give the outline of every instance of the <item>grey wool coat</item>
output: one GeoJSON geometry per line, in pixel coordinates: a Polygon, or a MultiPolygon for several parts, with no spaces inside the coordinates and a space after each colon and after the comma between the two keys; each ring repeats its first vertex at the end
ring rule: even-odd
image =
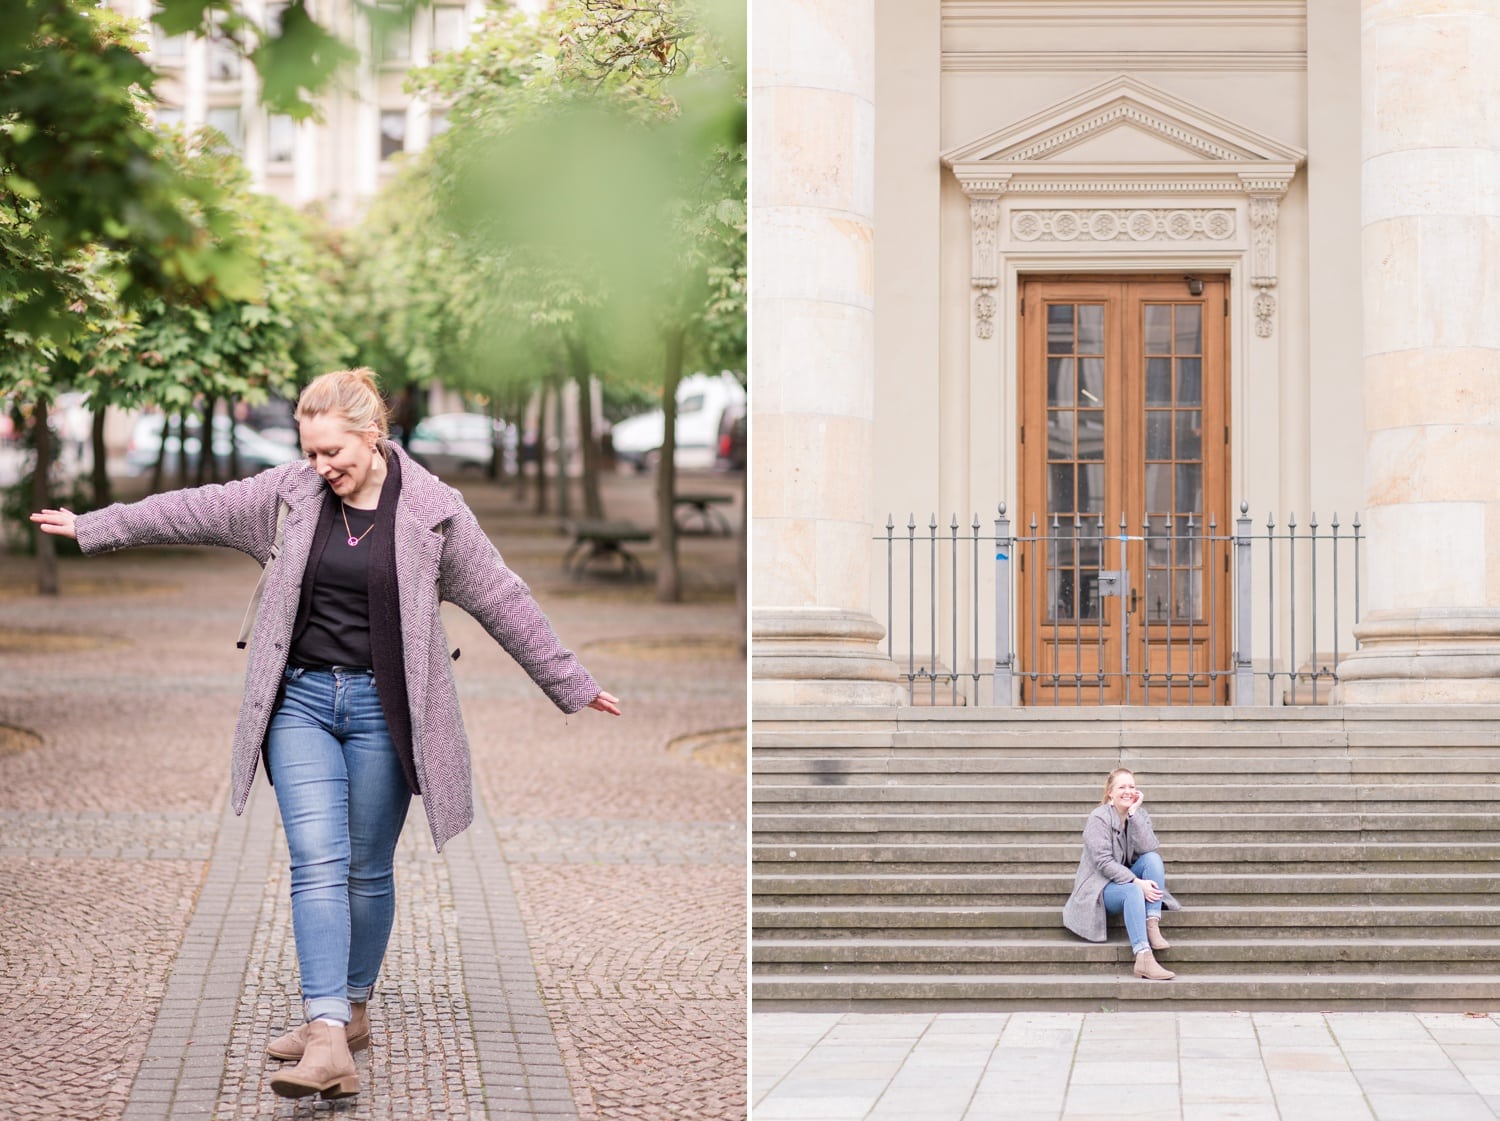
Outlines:
{"type": "MultiPolygon", "coordinates": [[[[1123,822],[1115,808],[1105,803],[1095,808],[1086,819],[1083,832],[1083,851],[1075,877],[1075,885],[1063,911],[1064,926],[1089,941],[1102,942],[1106,940],[1107,916],[1103,899],[1104,887],[1109,883],[1130,883],[1136,878],[1129,868],[1142,854],[1159,850],[1159,843],[1145,807],[1123,822]]],[[[1180,910],[1181,906],[1169,892],[1164,892],[1163,905],[1168,910],[1180,910]]]]}
{"type": "MultiPolygon", "coordinates": [[[[570,714],[588,705],[601,691],[593,678],[560,642],[523,581],[508,568],[458,493],[410,459],[398,446],[389,447],[400,460],[402,485],[396,507],[395,553],[405,679],[411,723],[414,762],[431,833],[438,850],[471,823],[473,815],[469,749],[439,607],[446,599],[479,621],[559,708],[570,714]]],[[[250,640],[244,693],[232,748],[232,795],[236,813],[244,811],[289,655],[299,598],[327,483],[303,460],[243,480],[170,492],[78,516],[75,526],[79,547],[88,554],[156,544],[218,545],[243,551],[266,567],[274,546],[278,509],[286,504],[282,547],[265,572],[265,584],[250,640]]]]}

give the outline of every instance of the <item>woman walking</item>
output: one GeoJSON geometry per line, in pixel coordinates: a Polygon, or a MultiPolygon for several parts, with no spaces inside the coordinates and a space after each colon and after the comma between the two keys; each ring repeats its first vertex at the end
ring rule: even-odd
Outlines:
{"type": "Polygon", "coordinates": [[[477,619],[564,713],[587,707],[618,716],[620,707],[560,642],[524,583],[506,566],[459,495],[389,442],[385,407],[369,369],[330,372],[314,380],[300,396],[296,413],[304,460],[231,483],[176,491],[82,515],[49,509],[30,516],[43,532],[75,538],[86,555],[149,544],[203,544],[237,548],[265,566],[252,608],[245,692],[234,737],[231,794],[242,813],[261,760],[275,791],[290,852],[292,915],[306,1023],[269,1044],[268,1055],[297,1063],[273,1076],[271,1086],[282,1097],[346,1097],[360,1090],[351,1052],[370,1045],[368,1004],[388,942],[394,913],[394,854],[412,794],[420,795],[437,849],[472,823],[470,757],[438,604],[447,599],[477,619]]]}
{"type": "Polygon", "coordinates": [[[1064,926],[1094,943],[1106,941],[1107,915],[1122,913],[1135,956],[1134,975],[1151,980],[1171,980],[1176,975],[1156,962],[1153,951],[1171,948],[1160,932],[1161,909],[1180,910],[1180,905],[1165,888],[1165,873],[1157,839],[1132,772],[1120,767],[1109,774],[1101,804],[1090,813],[1083,828],[1083,851],[1075,877],[1074,889],[1064,908],[1064,926]]]}

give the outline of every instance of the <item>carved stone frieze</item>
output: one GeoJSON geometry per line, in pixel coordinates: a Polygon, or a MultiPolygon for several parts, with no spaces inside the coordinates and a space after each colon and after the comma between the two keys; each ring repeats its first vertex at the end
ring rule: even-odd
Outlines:
{"type": "Polygon", "coordinates": [[[1223,241],[1233,237],[1237,227],[1235,210],[1228,208],[1117,208],[1086,210],[1085,209],[1018,209],[1011,213],[1010,232],[1020,242],[1057,241],[1114,241],[1141,242],[1223,241]]]}
{"type": "Polygon", "coordinates": [[[1257,291],[1255,303],[1257,337],[1267,338],[1272,335],[1275,309],[1275,298],[1271,291],[1277,284],[1277,220],[1279,212],[1279,194],[1253,194],[1249,202],[1252,244],[1251,249],[1251,284],[1257,291]]]}

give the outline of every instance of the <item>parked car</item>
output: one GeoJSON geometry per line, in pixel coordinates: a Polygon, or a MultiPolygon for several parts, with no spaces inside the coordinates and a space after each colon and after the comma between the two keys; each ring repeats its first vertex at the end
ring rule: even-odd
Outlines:
{"type": "MultiPolygon", "coordinates": [[[[745,405],[746,392],[732,374],[709,375],[699,373],[682,379],[677,390],[676,446],[675,463],[678,468],[713,468],[717,455],[721,422],[727,408],[745,405]]],[[[652,464],[663,443],[665,419],[661,409],[624,419],[612,427],[612,445],[618,461],[641,471],[652,464]]]]}
{"type": "Polygon", "coordinates": [[[716,464],[720,469],[728,471],[743,471],[747,466],[747,411],[745,402],[728,406],[724,411],[720,422],[716,464]]]}
{"type": "MultiPolygon", "coordinates": [[[[238,449],[239,465],[242,472],[253,473],[299,459],[302,455],[300,449],[269,439],[246,425],[235,426],[235,443],[238,449]]],[[[164,416],[160,414],[142,414],[135,422],[127,448],[125,462],[134,475],[151,471],[160,453],[164,416]]],[[[231,446],[230,419],[217,415],[213,422],[213,451],[227,470],[231,446]]],[[[202,447],[200,418],[189,416],[186,427],[185,449],[190,470],[195,470],[202,447]]],[[[175,469],[179,457],[179,440],[175,431],[167,437],[167,470],[175,469]]]]}
{"type": "Polygon", "coordinates": [[[514,427],[478,413],[452,413],[432,416],[417,422],[406,445],[407,451],[419,462],[439,476],[470,472],[482,472],[488,470],[496,444],[500,447],[508,473],[514,470],[517,440],[514,427]]]}

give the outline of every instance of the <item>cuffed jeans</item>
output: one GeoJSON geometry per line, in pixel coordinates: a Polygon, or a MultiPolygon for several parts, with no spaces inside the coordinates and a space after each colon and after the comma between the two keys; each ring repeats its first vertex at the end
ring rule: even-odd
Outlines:
{"type": "MultiPolygon", "coordinates": [[[[1111,915],[1123,913],[1133,952],[1138,954],[1150,948],[1146,927],[1147,918],[1159,918],[1162,911],[1162,901],[1146,902],[1142,886],[1138,883],[1121,884],[1112,882],[1105,885],[1103,896],[1106,912],[1111,915]]],[[[1139,879],[1152,880],[1165,891],[1164,865],[1159,853],[1153,851],[1140,856],[1131,867],[1132,873],[1139,879]]]]}
{"type": "Polygon", "coordinates": [[[385,953],[394,916],[394,852],[412,797],[385,721],[371,671],[354,669],[313,670],[291,667],[285,672],[285,697],[268,727],[268,763],[290,852],[292,916],[306,1019],[326,1017],[348,1023],[351,1003],[368,1001],[385,953]]]}

